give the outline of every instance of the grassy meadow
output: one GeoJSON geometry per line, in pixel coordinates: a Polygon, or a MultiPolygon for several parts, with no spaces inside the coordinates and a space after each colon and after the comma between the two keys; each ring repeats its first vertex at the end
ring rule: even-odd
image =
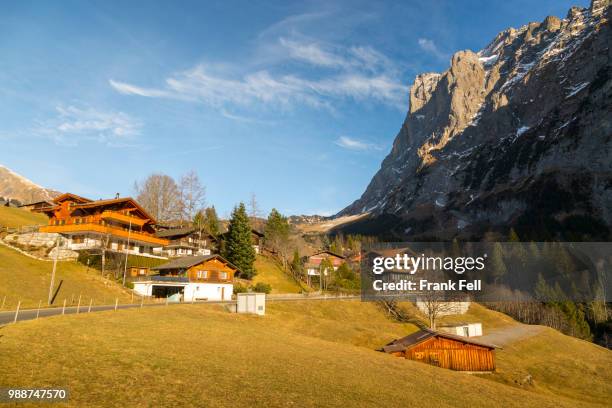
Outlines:
{"type": "Polygon", "coordinates": [[[480,376],[446,370],[376,352],[374,348],[414,330],[414,326],[390,321],[377,304],[346,301],[301,301],[268,303],[266,317],[230,314],[220,305],[182,305],[54,317],[8,325],[0,329],[0,383],[13,386],[69,387],[71,399],[67,406],[199,406],[222,407],[248,406],[283,407],[355,406],[364,407],[426,406],[445,407],[539,407],[608,406],[612,388],[612,352],[551,331],[497,351],[499,373],[480,376]],[[518,385],[513,378],[521,378],[528,372],[533,378],[533,385],[518,385]]]}
{"type": "MultiPolygon", "coordinates": [[[[4,246],[0,246],[0,303],[6,295],[4,310],[14,309],[20,299],[22,308],[37,307],[40,299],[45,306],[47,300],[53,262],[36,260],[28,257],[4,246]]],[[[95,304],[113,304],[117,296],[121,304],[131,300],[131,296],[121,286],[114,282],[102,279],[96,269],[88,269],[81,264],[74,261],[62,261],[57,263],[55,282],[55,289],[62,282],[53,305],[61,306],[66,298],[67,304],[76,303],[79,295],[82,295],[82,303],[89,304],[91,298],[95,304]]]]}
{"type": "Polygon", "coordinates": [[[0,206],[0,226],[12,228],[34,225],[45,225],[48,223],[48,219],[46,215],[38,213],[34,213],[18,208],[0,206]]]}

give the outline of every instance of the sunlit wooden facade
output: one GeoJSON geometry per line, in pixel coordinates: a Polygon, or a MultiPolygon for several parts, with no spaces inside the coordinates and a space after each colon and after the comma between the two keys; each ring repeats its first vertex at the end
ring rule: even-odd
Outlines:
{"type": "Polygon", "coordinates": [[[381,351],[400,357],[458,371],[483,372],[490,372],[495,370],[495,352],[496,346],[460,336],[425,329],[394,341],[383,347],[381,351]]]}
{"type": "Polygon", "coordinates": [[[106,247],[108,250],[126,252],[148,256],[153,256],[153,248],[168,245],[168,240],[156,236],[154,227],[156,222],[133,198],[119,198],[95,201],[72,194],[66,193],[54,199],[51,205],[40,210],[49,217],[49,224],[40,228],[40,232],[59,233],[68,238],[69,249],[78,250],[106,247]]]}

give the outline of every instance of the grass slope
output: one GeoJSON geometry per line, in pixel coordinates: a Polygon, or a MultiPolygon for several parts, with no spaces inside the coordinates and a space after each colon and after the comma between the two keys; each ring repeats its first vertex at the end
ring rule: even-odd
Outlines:
{"type": "Polygon", "coordinates": [[[260,255],[258,254],[254,265],[257,272],[257,275],[252,279],[252,284],[263,282],[270,284],[272,288],[272,293],[299,293],[302,291],[302,287],[283,271],[278,264],[268,257],[260,255]]]}
{"type": "MultiPolygon", "coordinates": [[[[33,259],[0,245],[0,301],[6,295],[6,303],[4,309],[14,309],[18,301],[22,301],[21,306],[25,308],[37,306],[40,299],[45,306],[47,299],[53,263],[33,259]]],[[[76,302],[80,293],[83,303],[89,304],[90,299],[94,298],[94,304],[109,304],[114,302],[115,297],[119,297],[120,302],[125,303],[132,298],[115,282],[105,281],[92,270],[88,272],[84,266],[76,262],[58,262],[56,272],[55,285],[56,289],[61,281],[62,285],[55,300],[55,305],[61,305],[66,298],[69,305],[72,298],[76,302]]]]}
{"type": "Polygon", "coordinates": [[[526,390],[494,378],[497,374],[481,377],[441,369],[375,352],[372,347],[415,328],[389,321],[377,305],[355,301],[301,301],[269,303],[266,317],[230,314],[218,305],[182,305],[147,309],[52,317],[3,327],[0,331],[0,383],[14,386],[69,387],[71,397],[70,406],[194,406],[229,407],[241,406],[358,407],[418,406],[453,407],[550,407],[605,406],[612,391],[609,370],[597,373],[602,378],[595,385],[592,397],[585,397],[583,388],[572,388],[558,395],[550,392],[574,381],[586,381],[595,374],[589,371],[578,374],[571,369],[566,377],[561,371],[574,360],[566,346],[590,363],[596,358],[610,366],[610,351],[603,354],[592,344],[582,342],[576,343],[555,332],[550,333],[552,344],[561,344],[559,351],[512,349],[500,351],[499,359],[506,365],[525,367],[549,360],[548,374],[533,373],[535,381],[545,385],[526,390]],[[526,357],[530,360],[524,366],[522,359],[526,357]],[[26,344],[29,352],[22,353],[26,344]]]}
{"type": "Polygon", "coordinates": [[[18,208],[0,206],[0,226],[12,228],[23,226],[47,224],[49,219],[44,214],[34,213],[18,208]]]}

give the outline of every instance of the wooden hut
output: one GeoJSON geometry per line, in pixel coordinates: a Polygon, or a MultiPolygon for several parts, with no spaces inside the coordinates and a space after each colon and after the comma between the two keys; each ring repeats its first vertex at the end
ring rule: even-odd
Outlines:
{"type": "Polygon", "coordinates": [[[424,329],[405,337],[393,341],[379,350],[390,354],[440,367],[459,371],[482,372],[491,372],[495,370],[495,350],[497,346],[473,340],[473,339],[426,329],[424,329]]]}

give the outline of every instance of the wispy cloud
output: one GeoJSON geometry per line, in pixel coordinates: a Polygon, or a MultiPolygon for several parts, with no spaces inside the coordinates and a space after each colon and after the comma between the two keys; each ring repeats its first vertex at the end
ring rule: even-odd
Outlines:
{"type": "Polygon", "coordinates": [[[358,151],[377,150],[381,150],[380,146],[346,136],[342,136],[336,139],[334,143],[339,146],[346,149],[351,150],[358,151]]]}
{"type": "Polygon", "coordinates": [[[56,143],[66,145],[76,145],[83,140],[93,140],[110,145],[125,145],[135,136],[141,134],[142,122],[122,112],[108,111],[102,111],[90,107],[82,108],[72,106],[56,106],[57,114],[54,118],[41,122],[35,130],[35,133],[52,138],[56,143]]]}
{"type": "Polygon", "coordinates": [[[439,48],[432,39],[424,38],[418,38],[418,44],[421,49],[441,60],[447,60],[450,56],[449,54],[442,51],[439,48]]]}
{"type": "Polygon", "coordinates": [[[304,61],[315,65],[327,67],[342,67],[347,65],[347,61],[340,56],[323,49],[321,45],[314,42],[305,43],[292,40],[282,37],[278,40],[281,46],[287,49],[291,58],[304,61]]]}
{"type": "Polygon", "coordinates": [[[202,62],[187,70],[169,74],[159,86],[146,87],[115,78],[109,80],[110,86],[121,94],[153,98],[171,98],[199,102],[217,110],[226,117],[233,119],[224,113],[236,111],[270,109],[288,110],[303,106],[311,108],[335,111],[338,103],[346,101],[383,104],[404,111],[407,104],[407,87],[403,85],[400,69],[381,52],[368,45],[345,46],[308,37],[290,28],[296,25],[323,18],[322,14],[304,14],[290,17],[265,30],[261,38],[266,38],[265,57],[260,56],[255,64],[246,57],[243,64],[220,61],[202,62]]]}

